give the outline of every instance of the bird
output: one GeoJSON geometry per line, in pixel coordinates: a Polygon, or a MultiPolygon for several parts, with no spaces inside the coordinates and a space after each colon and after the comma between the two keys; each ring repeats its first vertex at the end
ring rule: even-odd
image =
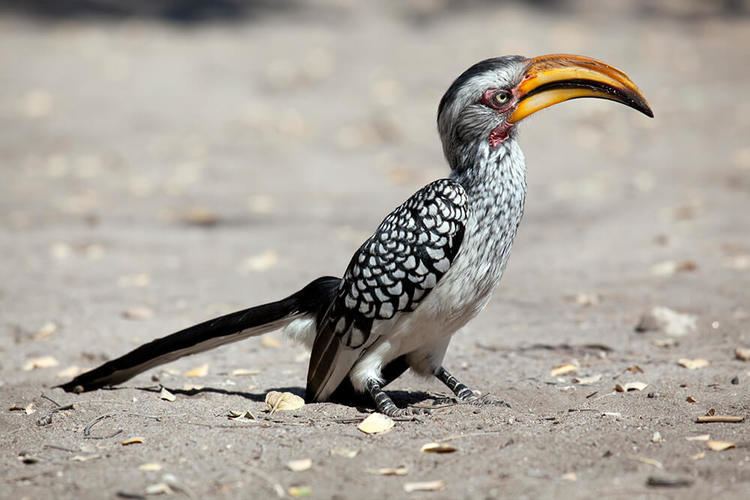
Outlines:
{"type": "Polygon", "coordinates": [[[653,118],[653,113],[643,93],[624,72],[591,57],[565,54],[551,54],[537,57],[503,56],[479,61],[457,77],[441,98],[437,113],[437,127],[450,174],[421,188],[382,220],[372,235],[355,252],[341,277],[322,276],[286,298],[221,316],[147,343],[124,355],[76,377],[60,386],[64,391],[79,393],[120,384],[147,370],[174,360],[278,329],[311,349],[305,392],[305,402],[364,400],[386,416],[408,418],[425,412],[422,408],[397,406],[384,388],[409,369],[419,375],[437,378],[452,391],[458,403],[482,403],[482,397],[454,377],[442,364],[452,336],[484,309],[504,273],[524,210],[527,190],[525,158],[518,142],[518,124],[528,116],[553,105],[578,98],[599,98],[623,104],[653,118]]]}

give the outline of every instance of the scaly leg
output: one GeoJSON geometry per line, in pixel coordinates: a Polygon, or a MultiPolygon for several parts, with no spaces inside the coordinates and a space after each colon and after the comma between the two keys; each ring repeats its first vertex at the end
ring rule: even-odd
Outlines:
{"type": "Polygon", "coordinates": [[[480,396],[458,380],[444,368],[442,366],[435,371],[435,376],[449,388],[455,395],[459,403],[467,403],[480,405],[489,404],[510,407],[510,405],[504,401],[495,399],[488,396],[480,396]]]}
{"type": "Polygon", "coordinates": [[[383,391],[379,382],[374,379],[369,379],[366,384],[366,389],[374,401],[377,411],[389,417],[395,418],[404,417],[410,417],[420,415],[425,415],[430,413],[428,409],[408,408],[401,408],[397,407],[391,398],[383,391]]]}

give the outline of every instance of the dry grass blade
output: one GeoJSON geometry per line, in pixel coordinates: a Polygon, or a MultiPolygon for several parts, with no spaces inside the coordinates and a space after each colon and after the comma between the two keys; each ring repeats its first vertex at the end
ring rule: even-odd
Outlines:
{"type": "Polygon", "coordinates": [[[550,372],[550,376],[555,377],[561,376],[563,375],[577,372],[578,368],[577,366],[571,363],[567,363],[565,364],[559,365],[553,368],[550,372]]]}
{"type": "Polygon", "coordinates": [[[368,470],[369,473],[377,475],[388,476],[404,476],[408,474],[408,470],[405,466],[400,466],[395,468],[389,467],[384,468],[372,469],[368,470]]]}
{"type": "Polygon", "coordinates": [[[132,437],[124,440],[119,443],[123,446],[127,446],[135,444],[141,444],[144,442],[144,438],[135,436],[137,437],[132,437]]]}
{"type": "Polygon", "coordinates": [[[734,448],[736,447],[735,443],[726,441],[710,440],[706,443],[707,447],[713,451],[723,451],[734,448]]]}

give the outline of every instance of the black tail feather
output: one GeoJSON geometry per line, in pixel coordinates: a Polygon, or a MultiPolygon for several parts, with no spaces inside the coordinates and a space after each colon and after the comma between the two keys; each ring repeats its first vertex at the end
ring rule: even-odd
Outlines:
{"type": "Polygon", "coordinates": [[[331,277],[322,277],[315,280],[298,292],[282,300],[242,310],[201,323],[143,345],[124,355],[76,377],[69,382],[59,386],[65,391],[79,393],[121,383],[151,368],[177,359],[184,356],[201,352],[229,343],[277,329],[298,316],[312,315],[315,319],[323,313],[330,303],[340,282],[339,278],[331,277]]]}

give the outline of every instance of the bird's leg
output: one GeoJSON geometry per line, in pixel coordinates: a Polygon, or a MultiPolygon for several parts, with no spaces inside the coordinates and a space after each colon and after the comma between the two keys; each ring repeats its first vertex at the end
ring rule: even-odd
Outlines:
{"type": "Polygon", "coordinates": [[[488,395],[483,396],[471,390],[464,384],[459,381],[449,372],[441,366],[435,371],[435,376],[449,388],[456,395],[456,400],[460,403],[465,403],[481,405],[488,404],[505,406],[510,407],[510,405],[504,401],[492,398],[488,395]]]}
{"type": "Polygon", "coordinates": [[[369,379],[366,383],[366,389],[374,401],[377,411],[389,417],[408,417],[429,414],[429,410],[416,408],[401,408],[397,407],[391,398],[383,390],[379,382],[374,379],[369,379]]]}

